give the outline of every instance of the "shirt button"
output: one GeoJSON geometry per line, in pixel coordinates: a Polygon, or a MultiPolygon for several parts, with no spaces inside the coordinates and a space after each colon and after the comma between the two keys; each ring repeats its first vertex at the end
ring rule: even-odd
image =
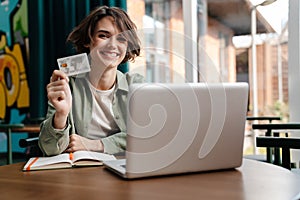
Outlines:
{"type": "Polygon", "coordinates": [[[119,115],[116,115],[116,119],[118,120],[119,119],[119,115]]]}

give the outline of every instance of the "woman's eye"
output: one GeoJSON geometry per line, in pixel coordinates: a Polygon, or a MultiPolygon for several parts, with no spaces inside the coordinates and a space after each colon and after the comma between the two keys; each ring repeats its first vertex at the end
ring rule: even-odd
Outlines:
{"type": "Polygon", "coordinates": [[[128,40],[124,37],[118,37],[117,40],[122,43],[128,42],[126,41],[128,40]]]}
{"type": "Polygon", "coordinates": [[[110,38],[105,34],[99,34],[98,37],[104,39],[110,38]]]}

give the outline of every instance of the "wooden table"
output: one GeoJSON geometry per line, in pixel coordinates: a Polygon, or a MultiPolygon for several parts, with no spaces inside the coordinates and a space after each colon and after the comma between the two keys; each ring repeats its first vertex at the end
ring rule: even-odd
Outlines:
{"type": "Polygon", "coordinates": [[[37,123],[37,125],[33,125],[15,124],[0,124],[0,132],[5,132],[7,136],[7,164],[11,164],[12,162],[12,143],[11,134],[14,133],[39,133],[40,131],[40,127],[37,123]]]}
{"type": "Polygon", "coordinates": [[[124,180],[103,167],[93,167],[66,169],[25,172],[20,171],[24,163],[19,163],[0,167],[0,197],[5,200],[16,199],[41,199],[46,200],[51,199],[94,200],[116,199],[141,200],[157,200],[161,199],[165,200],[214,199],[228,199],[232,200],[247,199],[263,200],[270,199],[274,200],[291,199],[300,193],[300,176],[288,170],[278,166],[267,163],[252,160],[244,159],[242,167],[232,170],[213,172],[188,174],[132,180],[124,180]]]}

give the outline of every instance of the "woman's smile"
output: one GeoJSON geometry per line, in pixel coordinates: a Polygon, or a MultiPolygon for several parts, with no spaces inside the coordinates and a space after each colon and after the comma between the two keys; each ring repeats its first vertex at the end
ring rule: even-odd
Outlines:
{"type": "Polygon", "coordinates": [[[106,57],[114,59],[119,57],[120,55],[120,53],[113,51],[107,51],[103,50],[105,51],[100,51],[100,54],[106,57]]]}

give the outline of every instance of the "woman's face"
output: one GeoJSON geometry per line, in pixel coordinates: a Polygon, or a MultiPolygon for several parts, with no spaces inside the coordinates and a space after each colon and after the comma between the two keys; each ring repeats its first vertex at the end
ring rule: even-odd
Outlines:
{"type": "Polygon", "coordinates": [[[97,66],[101,65],[101,63],[105,65],[105,67],[117,67],[121,63],[125,56],[128,44],[127,39],[122,35],[114,22],[114,18],[107,16],[98,21],[94,31],[92,40],[90,46],[90,51],[93,62],[97,62],[94,64],[97,66]]]}

